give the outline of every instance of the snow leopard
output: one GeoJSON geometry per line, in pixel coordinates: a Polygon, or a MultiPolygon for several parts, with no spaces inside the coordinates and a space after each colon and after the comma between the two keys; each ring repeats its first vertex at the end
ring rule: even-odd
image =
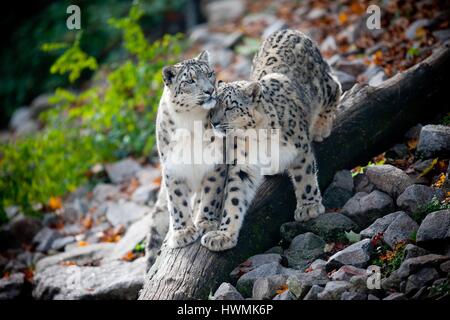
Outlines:
{"type": "MultiPolygon", "coordinates": [[[[294,219],[298,221],[306,221],[325,212],[317,179],[317,171],[311,141],[321,141],[330,135],[332,124],[341,93],[341,87],[328,64],[322,57],[316,45],[311,39],[299,31],[291,30],[283,30],[273,34],[263,42],[253,61],[253,68],[250,81],[238,81],[226,84],[222,82],[218,84],[218,104],[212,113],[211,121],[217,136],[224,136],[235,141],[227,150],[227,154],[232,153],[248,157],[249,145],[255,138],[246,134],[249,129],[270,129],[278,133],[279,153],[278,162],[275,171],[263,174],[268,175],[283,173],[286,169],[293,183],[297,202],[294,219]]],[[[228,175],[224,197],[224,206],[218,230],[209,231],[201,239],[202,245],[213,251],[220,251],[232,248],[237,244],[239,232],[246,213],[263,178],[260,164],[248,161],[239,163],[235,162],[228,164],[228,175]]]]}
{"type": "MultiPolygon", "coordinates": [[[[216,213],[220,211],[227,167],[219,162],[215,163],[197,163],[193,161],[191,155],[182,159],[183,155],[176,153],[187,149],[194,154],[193,130],[196,126],[206,131],[210,126],[210,110],[216,105],[216,98],[215,73],[209,61],[209,53],[205,51],[195,58],[183,61],[174,65],[163,67],[164,90],[159,105],[156,121],[156,142],[162,170],[162,178],[161,187],[153,214],[169,211],[169,231],[166,239],[170,247],[174,248],[186,246],[197,240],[199,236],[206,232],[217,228],[217,220],[216,213]],[[180,130],[189,135],[179,135],[180,130]]],[[[147,256],[155,256],[154,251],[159,249],[162,241],[161,236],[157,230],[151,230],[147,238],[147,256]]],[[[213,148],[215,138],[211,132],[211,137],[205,136],[202,142],[204,148],[213,148]]]]}

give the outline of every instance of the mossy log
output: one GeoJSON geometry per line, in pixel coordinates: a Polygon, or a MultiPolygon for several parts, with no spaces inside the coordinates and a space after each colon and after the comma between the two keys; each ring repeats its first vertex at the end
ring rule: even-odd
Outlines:
{"type": "MultiPolygon", "coordinates": [[[[372,157],[382,152],[401,139],[407,129],[418,123],[426,121],[445,111],[448,106],[448,85],[450,78],[450,51],[448,43],[416,66],[384,82],[378,87],[356,86],[346,94],[341,103],[331,136],[321,143],[314,146],[319,169],[319,180],[322,188],[328,184],[336,171],[365,163],[372,157]]],[[[164,243],[161,249],[161,253],[147,275],[139,299],[143,300],[164,299],[206,299],[217,287],[221,282],[226,281],[231,270],[250,256],[263,252],[276,244],[280,240],[279,229],[282,223],[293,220],[295,205],[295,196],[289,179],[285,176],[275,176],[266,179],[259,190],[251,208],[246,216],[238,245],[233,249],[220,253],[211,252],[197,242],[187,247],[179,249],[170,249],[164,243]]]]}

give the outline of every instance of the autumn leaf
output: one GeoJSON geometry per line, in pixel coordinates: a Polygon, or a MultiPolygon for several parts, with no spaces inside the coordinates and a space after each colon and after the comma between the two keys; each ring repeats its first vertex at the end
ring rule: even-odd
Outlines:
{"type": "Polygon", "coordinates": [[[82,224],[85,229],[89,229],[92,228],[93,222],[93,220],[91,216],[89,215],[87,216],[82,220],[82,224]]]}
{"type": "Polygon", "coordinates": [[[54,211],[59,209],[62,208],[62,199],[59,197],[50,197],[49,201],[48,202],[48,207],[52,210],[54,211]]]}
{"type": "Polygon", "coordinates": [[[159,186],[161,185],[161,181],[162,179],[160,175],[159,177],[155,178],[152,182],[157,185],[159,186]]]}
{"type": "Polygon", "coordinates": [[[437,163],[438,162],[438,158],[435,158],[428,167],[425,168],[419,176],[420,177],[427,175],[434,167],[437,163]]]}
{"type": "Polygon", "coordinates": [[[121,259],[125,261],[129,261],[128,262],[132,261],[136,259],[136,255],[131,251],[130,251],[126,253],[121,259]]]}
{"type": "Polygon", "coordinates": [[[76,265],[77,264],[73,261],[69,261],[71,260],[67,261],[62,261],[61,264],[63,266],[67,266],[65,267],[72,266],[76,265]]]}
{"type": "Polygon", "coordinates": [[[288,286],[285,284],[283,284],[280,288],[275,291],[277,294],[281,294],[286,291],[288,290],[288,286]]]}
{"type": "Polygon", "coordinates": [[[345,24],[348,20],[348,17],[346,13],[345,12],[341,12],[338,17],[338,19],[341,24],[345,24]]]}
{"type": "Polygon", "coordinates": [[[79,247],[84,247],[89,245],[89,243],[85,241],[79,241],[78,244],[79,247]]]}

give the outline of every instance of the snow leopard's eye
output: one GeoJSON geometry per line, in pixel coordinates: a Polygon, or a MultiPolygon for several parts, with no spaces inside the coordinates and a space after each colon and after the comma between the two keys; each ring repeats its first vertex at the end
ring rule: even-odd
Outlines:
{"type": "Polygon", "coordinates": [[[196,81],[195,80],[191,78],[191,79],[186,80],[186,81],[188,84],[192,84],[196,81]]]}
{"type": "Polygon", "coordinates": [[[212,71],[208,73],[208,78],[213,78],[214,76],[214,72],[212,71]]]}

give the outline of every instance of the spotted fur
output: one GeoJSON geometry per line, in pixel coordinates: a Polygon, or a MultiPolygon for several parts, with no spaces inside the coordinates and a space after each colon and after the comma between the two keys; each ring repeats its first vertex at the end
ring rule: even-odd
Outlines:
{"type": "MultiPolygon", "coordinates": [[[[235,149],[239,153],[246,154],[246,136],[239,133],[236,129],[279,129],[281,133],[279,142],[280,150],[279,169],[269,174],[277,174],[287,170],[293,182],[297,201],[295,216],[296,221],[303,221],[316,217],[325,211],[317,181],[315,161],[311,145],[312,140],[321,141],[330,134],[336,108],[341,92],[340,84],[332,74],[330,68],[321,56],[316,46],[310,39],[300,32],[292,30],[284,30],[273,34],[263,44],[254,60],[251,81],[241,81],[219,85],[218,106],[213,110],[212,122],[218,135],[237,135],[237,140],[229,150],[235,149]]],[[[234,163],[229,165],[227,182],[224,199],[224,206],[219,229],[205,234],[201,240],[202,244],[215,252],[235,247],[244,217],[262,180],[260,165],[240,164],[234,163]]]]}

